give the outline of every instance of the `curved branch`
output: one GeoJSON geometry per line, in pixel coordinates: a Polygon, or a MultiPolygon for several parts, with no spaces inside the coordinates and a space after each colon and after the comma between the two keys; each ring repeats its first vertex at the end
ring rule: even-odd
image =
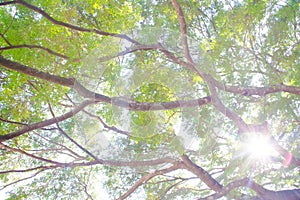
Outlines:
{"type": "Polygon", "coordinates": [[[85,100],[87,101],[82,102],[78,107],[73,110],[66,113],[58,117],[49,119],[44,121],[31,124],[27,125],[23,128],[15,132],[0,136],[0,142],[2,142],[19,136],[30,131],[45,127],[56,123],[67,119],[72,117],[79,112],[84,108],[89,105],[94,103],[96,102],[89,100],[85,100]]]}
{"type": "Polygon", "coordinates": [[[118,133],[125,135],[128,137],[132,136],[131,135],[131,133],[127,131],[121,130],[117,128],[114,126],[110,126],[105,123],[103,119],[98,116],[91,113],[85,110],[82,111],[87,114],[89,116],[98,120],[103,126],[103,127],[107,129],[115,132],[118,133]]]}
{"type": "Polygon", "coordinates": [[[27,126],[27,124],[25,123],[13,121],[5,119],[0,116],[0,121],[2,121],[8,123],[20,125],[27,126]]]}
{"type": "Polygon", "coordinates": [[[10,151],[17,152],[25,155],[35,159],[50,163],[57,165],[62,165],[63,163],[58,162],[47,159],[31,154],[24,151],[23,150],[10,147],[0,142],[0,146],[1,146],[6,149],[10,151]]]}
{"type": "Polygon", "coordinates": [[[206,197],[202,198],[198,198],[197,200],[204,200],[217,199],[221,197],[225,196],[232,190],[238,187],[245,186],[246,186],[249,181],[248,178],[242,178],[244,179],[237,180],[232,182],[225,186],[220,190],[216,193],[206,197]]]}
{"type": "Polygon", "coordinates": [[[222,189],[222,185],[212,177],[211,176],[211,175],[202,168],[194,163],[189,159],[187,155],[184,155],[181,157],[185,165],[185,169],[186,169],[193,173],[203,181],[207,186],[213,190],[218,192],[219,191],[222,189]]]}
{"type": "Polygon", "coordinates": [[[70,78],[63,78],[59,76],[47,73],[31,68],[16,62],[5,59],[1,54],[0,56],[0,65],[1,65],[6,68],[17,71],[30,76],[37,77],[44,80],[54,83],[64,86],[71,87],[73,87],[74,84],[74,80],[70,78]]]}
{"type": "Polygon", "coordinates": [[[175,163],[176,161],[175,159],[168,157],[164,158],[161,158],[153,160],[139,161],[124,161],[104,160],[98,159],[102,164],[112,166],[124,166],[133,167],[146,166],[150,166],[164,164],[171,163],[175,163]]]}
{"type": "Polygon", "coordinates": [[[125,50],[120,52],[119,53],[115,55],[105,56],[98,58],[99,62],[102,62],[107,61],[114,58],[121,56],[124,56],[130,53],[131,53],[142,50],[142,51],[155,50],[159,50],[161,46],[160,45],[160,44],[141,45],[140,43],[140,45],[136,45],[131,48],[125,50]]]}
{"type": "Polygon", "coordinates": [[[283,165],[290,166],[288,165],[293,164],[299,167],[300,167],[300,160],[296,158],[293,154],[289,152],[280,145],[279,144],[277,140],[271,135],[269,139],[269,140],[273,147],[285,160],[283,165]]]}
{"type": "MultiPolygon", "coordinates": [[[[56,122],[56,125],[60,133],[63,135],[69,140],[76,146],[82,150],[84,152],[96,160],[98,159],[98,158],[85,148],[82,146],[71,137],[60,127],[58,122],[56,122]]],[[[50,104],[48,102],[49,108],[49,109],[54,119],[55,118],[56,118],[54,113],[50,104]]]]}
{"type": "Polygon", "coordinates": [[[102,102],[107,103],[132,110],[140,111],[155,110],[163,110],[179,108],[201,106],[210,103],[211,99],[210,97],[206,97],[198,99],[192,100],[181,100],[169,102],[157,102],[159,103],[151,102],[139,102],[129,101],[125,99],[117,97],[113,97],[111,98],[107,96],[101,94],[95,93],[87,89],[82,85],[74,78],[66,78],[51,74],[40,71],[36,69],[31,68],[16,62],[12,61],[6,59],[0,55],[0,65],[13,70],[35,77],[54,83],[71,88],[75,89],[81,96],[92,99],[96,102],[102,102]]]}
{"type": "Polygon", "coordinates": [[[15,1],[9,1],[7,2],[2,2],[1,1],[0,6],[4,6],[18,3],[15,1]]]}
{"type": "MultiPolygon", "coordinates": [[[[210,75],[205,75],[204,78],[206,79],[211,91],[212,97],[207,97],[200,99],[184,101],[184,100],[179,101],[167,102],[152,103],[146,102],[142,103],[138,102],[128,102],[128,100],[116,97],[112,98],[96,93],[90,91],[83,86],[73,78],[66,78],[54,75],[37,70],[20,64],[16,62],[10,61],[1,56],[0,57],[0,64],[6,68],[15,70],[28,75],[40,78],[45,80],[72,88],[79,92],[78,93],[87,98],[92,98],[94,101],[85,102],[82,108],[76,109],[64,115],[57,118],[61,121],[71,117],[78,112],[83,108],[88,105],[97,102],[103,102],[108,103],[131,110],[162,110],[186,107],[192,107],[199,106],[211,103],[221,112],[236,123],[240,130],[240,132],[245,132],[249,131],[249,127],[241,118],[224,106],[222,102],[218,98],[215,86],[218,86],[218,82],[216,82],[210,75]]],[[[29,131],[44,127],[55,123],[55,119],[51,119],[45,121],[32,124],[16,132],[5,135],[0,136],[0,142],[11,139],[29,131]]],[[[299,161],[293,158],[293,163],[299,165],[299,161]]],[[[285,157],[287,156],[286,150],[282,155],[285,157]]],[[[294,90],[298,88],[286,87],[294,90]]],[[[283,151],[279,148],[278,148],[281,153],[283,151]]]]}
{"type": "Polygon", "coordinates": [[[220,99],[219,100],[218,94],[216,89],[215,80],[209,75],[205,75],[204,77],[207,83],[211,93],[212,101],[212,105],[214,105],[214,107],[235,123],[239,129],[240,132],[246,132],[249,130],[247,125],[243,120],[242,118],[238,116],[235,112],[232,111],[224,105],[220,99]]]}
{"type": "Polygon", "coordinates": [[[171,167],[160,170],[155,171],[146,175],[145,175],[138,180],[127,192],[120,196],[117,200],[123,200],[125,199],[131,194],[139,187],[143,184],[145,183],[154,177],[160,175],[168,173],[176,170],[182,168],[182,163],[177,163],[172,166],[171,167]]]}
{"type": "Polygon", "coordinates": [[[183,48],[184,53],[186,58],[190,63],[194,63],[190,54],[188,43],[187,36],[186,24],[183,12],[177,0],[172,0],[172,3],[176,11],[176,12],[180,27],[181,39],[181,41],[183,48]]]}
{"type": "Polygon", "coordinates": [[[69,59],[69,57],[62,54],[56,52],[48,48],[43,47],[38,45],[29,45],[23,44],[25,45],[17,45],[4,47],[0,47],[0,51],[8,50],[13,49],[23,48],[34,49],[38,49],[48,52],[48,53],[65,59],[69,59]]]}
{"type": "Polygon", "coordinates": [[[218,36],[218,33],[215,22],[203,11],[199,8],[197,9],[201,14],[202,15],[206,18],[208,19],[211,24],[213,28],[213,29],[218,36]]]}
{"type": "Polygon", "coordinates": [[[46,12],[38,7],[35,6],[26,2],[23,0],[16,0],[15,3],[20,4],[40,14],[44,17],[50,21],[54,24],[68,28],[74,30],[82,32],[88,32],[95,33],[99,35],[106,36],[110,36],[119,38],[124,39],[134,44],[139,44],[139,43],[126,35],[122,34],[113,33],[102,31],[101,30],[84,28],[74,25],[60,21],[57,20],[52,17],[46,12]]]}
{"type": "Polygon", "coordinates": [[[214,84],[218,89],[223,90],[230,93],[239,94],[245,96],[265,96],[269,94],[281,92],[287,92],[293,94],[300,95],[300,87],[290,86],[289,86],[282,84],[275,85],[268,87],[253,87],[233,86],[229,86],[221,83],[214,79],[214,84]]]}
{"type": "MultiPolygon", "coordinates": [[[[28,75],[36,77],[55,83],[75,89],[80,94],[84,97],[88,98],[92,98],[96,102],[103,102],[108,103],[131,110],[162,110],[179,108],[186,107],[192,107],[199,106],[211,103],[221,112],[226,116],[235,122],[239,128],[241,132],[245,132],[249,130],[248,126],[241,118],[224,106],[222,102],[219,99],[215,87],[216,85],[213,78],[208,75],[204,76],[210,88],[213,99],[213,101],[211,97],[205,97],[200,99],[184,101],[186,100],[168,102],[151,103],[147,102],[128,102],[128,100],[116,97],[112,98],[93,92],[87,89],[78,82],[73,78],[66,78],[54,75],[37,70],[20,64],[16,62],[10,61],[1,56],[0,57],[0,64],[6,68],[15,70],[28,75]]],[[[4,141],[18,136],[24,133],[29,131],[47,126],[55,123],[55,119],[50,120],[46,120],[46,121],[33,124],[18,131],[4,136],[0,136],[0,141],[4,141]]],[[[62,116],[58,117],[61,121],[68,118],[72,117],[76,113],[86,106],[95,102],[89,100],[89,102],[81,108],[77,109],[62,116]]]]}
{"type": "Polygon", "coordinates": [[[120,167],[134,167],[151,166],[165,164],[172,164],[178,162],[174,159],[169,157],[164,157],[166,158],[159,158],[154,160],[138,161],[133,160],[129,161],[111,160],[107,160],[99,159],[88,162],[81,162],[75,163],[73,162],[69,163],[65,163],[61,165],[57,165],[57,167],[73,167],[86,166],[90,166],[94,165],[101,164],[109,166],[120,167]]]}
{"type": "Polygon", "coordinates": [[[269,94],[281,92],[287,92],[293,94],[300,95],[300,87],[292,86],[290,86],[282,84],[275,85],[268,87],[253,87],[233,86],[227,85],[222,83],[218,81],[210,75],[205,73],[200,72],[192,63],[188,63],[178,58],[173,54],[169,51],[164,48],[160,43],[157,49],[161,51],[163,53],[170,59],[174,62],[190,70],[191,70],[197,74],[207,82],[209,82],[217,88],[224,91],[245,96],[265,96],[269,94]]]}
{"type": "Polygon", "coordinates": [[[69,148],[59,143],[49,139],[39,134],[35,131],[33,133],[39,137],[40,137],[44,140],[48,142],[58,146],[67,151],[70,152],[71,156],[74,157],[74,156],[80,159],[84,159],[85,157],[80,155],[69,148]]]}
{"type": "Polygon", "coordinates": [[[293,200],[299,200],[300,196],[300,189],[285,190],[277,191],[270,190],[266,189],[252,180],[248,178],[242,178],[244,179],[237,180],[230,183],[221,190],[218,192],[212,195],[202,198],[198,198],[198,200],[206,200],[217,199],[227,195],[230,191],[239,187],[243,187],[244,186],[250,188],[256,192],[259,197],[262,197],[263,200],[280,200],[284,199],[293,200]]]}
{"type": "Polygon", "coordinates": [[[12,46],[12,45],[7,39],[4,35],[5,34],[0,33],[1,38],[10,46],[12,46]]]}
{"type": "Polygon", "coordinates": [[[13,173],[22,173],[26,172],[33,171],[40,169],[46,169],[55,168],[54,166],[56,165],[51,165],[53,166],[40,166],[32,168],[24,169],[14,170],[10,170],[0,171],[0,174],[13,173]]]}
{"type": "Polygon", "coordinates": [[[41,169],[41,170],[28,177],[23,178],[16,181],[10,183],[1,187],[0,190],[2,190],[9,186],[17,183],[20,182],[30,179],[36,176],[40,173],[44,171],[46,169],[41,169]]]}

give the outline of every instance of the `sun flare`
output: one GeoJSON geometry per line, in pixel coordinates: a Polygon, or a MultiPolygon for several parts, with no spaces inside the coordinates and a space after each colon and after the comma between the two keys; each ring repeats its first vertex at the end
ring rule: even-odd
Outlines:
{"type": "Polygon", "coordinates": [[[266,159],[270,157],[276,153],[272,145],[269,140],[269,138],[260,134],[255,133],[253,134],[249,134],[249,136],[245,142],[244,144],[245,152],[246,153],[252,158],[255,159],[266,159]]]}

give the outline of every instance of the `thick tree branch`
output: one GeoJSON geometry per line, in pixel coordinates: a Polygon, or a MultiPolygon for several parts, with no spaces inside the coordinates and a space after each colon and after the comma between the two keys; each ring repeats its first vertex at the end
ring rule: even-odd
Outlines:
{"type": "Polygon", "coordinates": [[[204,80],[207,84],[210,90],[211,96],[211,104],[218,110],[235,123],[241,132],[247,132],[248,130],[247,124],[245,123],[241,117],[240,117],[235,113],[226,107],[219,98],[216,89],[216,87],[220,85],[221,83],[217,81],[210,75],[206,73],[203,73],[197,69],[193,63],[188,63],[184,61],[183,61],[175,56],[170,52],[165,49],[161,44],[159,50],[163,52],[166,56],[176,63],[183,66],[188,69],[194,72],[202,78],[204,79],[204,80]]]}
{"type": "Polygon", "coordinates": [[[207,172],[202,168],[194,163],[189,159],[187,155],[183,155],[182,158],[183,162],[185,165],[185,169],[186,169],[198,176],[207,186],[213,190],[218,192],[219,191],[222,189],[222,185],[216,181],[213,177],[212,178],[208,172],[207,172]]]}
{"type": "Polygon", "coordinates": [[[63,78],[59,76],[49,74],[26,66],[16,62],[5,59],[4,57],[0,55],[0,65],[1,65],[6,68],[17,71],[30,76],[37,77],[44,80],[54,83],[64,86],[71,87],[73,87],[74,83],[74,80],[70,78],[63,78]]]}
{"type": "MultiPolygon", "coordinates": [[[[186,107],[192,107],[204,105],[212,102],[213,105],[221,112],[236,123],[240,130],[240,132],[247,132],[250,130],[248,125],[238,116],[223,105],[223,103],[219,99],[215,87],[216,83],[213,78],[207,75],[203,76],[208,80],[208,85],[210,86],[210,90],[213,97],[213,102],[210,97],[206,97],[201,99],[184,101],[185,100],[169,102],[151,103],[146,102],[142,103],[138,102],[129,102],[125,99],[114,97],[116,98],[110,98],[106,96],[100,94],[94,93],[90,91],[85,88],[73,78],[65,78],[58,76],[49,74],[20,64],[6,59],[0,56],[0,64],[10,69],[12,69],[28,75],[36,77],[55,83],[76,89],[82,96],[91,98],[96,101],[110,103],[114,105],[126,108],[130,110],[159,110],[179,108],[186,107]]],[[[29,131],[44,127],[55,123],[55,119],[46,120],[46,121],[33,124],[13,133],[1,136],[0,137],[1,142],[18,136],[29,131]]],[[[84,102],[88,104],[80,108],[66,114],[57,118],[62,121],[73,116],[76,113],[86,106],[94,102],[90,101],[88,102],[84,102]]],[[[287,156],[286,152],[284,155],[287,156]]],[[[294,158],[294,162],[296,161],[294,158]]]]}
{"type": "MultiPolygon", "coordinates": [[[[36,77],[52,82],[72,88],[78,91],[82,96],[91,98],[97,100],[95,101],[110,103],[114,105],[126,108],[132,110],[155,110],[172,109],[182,107],[192,107],[204,105],[211,102],[216,108],[226,116],[235,122],[239,128],[241,132],[246,132],[250,130],[248,125],[246,125],[242,119],[233,112],[224,106],[217,96],[216,90],[214,86],[220,87],[220,83],[214,80],[211,76],[207,75],[204,76],[210,88],[211,93],[213,97],[212,101],[210,97],[206,97],[201,99],[185,101],[164,102],[156,103],[151,103],[129,102],[121,98],[110,98],[106,96],[100,94],[94,93],[90,91],[85,88],[73,78],[64,78],[59,76],[53,75],[36,70],[12,61],[10,61],[0,56],[0,64],[10,69],[12,69],[28,75],[36,77]]],[[[1,142],[18,136],[29,131],[44,127],[50,125],[54,123],[53,118],[51,121],[47,120],[43,122],[36,123],[22,129],[13,133],[1,136],[0,137],[1,142]]],[[[283,90],[295,93],[299,90],[299,88],[288,86],[281,86],[283,90]]],[[[73,111],[59,117],[62,120],[66,119],[74,115],[74,111],[73,111]]],[[[278,151],[286,158],[287,154],[287,151],[283,151],[280,147],[276,146],[278,151]]],[[[291,160],[297,165],[299,165],[299,161],[294,158],[291,160]]],[[[278,89],[270,88],[269,91],[276,92],[278,91],[278,89]]],[[[167,52],[165,52],[169,55],[173,55],[167,52]]],[[[254,87],[253,89],[249,91],[255,91],[254,87]]],[[[75,112],[80,111],[76,109],[75,112]]],[[[186,65],[188,63],[182,63],[186,65]]],[[[226,89],[226,86],[222,87],[226,89]]],[[[239,88],[237,91],[240,92],[239,88]]],[[[88,103],[91,104],[92,102],[88,103]]]]}
{"type": "Polygon", "coordinates": [[[192,100],[181,100],[169,102],[142,102],[128,102],[128,101],[121,98],[115,97],[113,98],[112,99],[112,104],[120,107],[126,108],[130,110],[142,111],[155,110],[167,110],[171,109],[182,108],[195,107],[205,105],[211,102],[211,98],[210,97],[206,97],[198,99],[192,100]]]}
{"type": "Polygon", "coordinates": [[[172,3],[176,11],[176,12],[180,27],[181,39],[181,41],[183,48],[184,53],[186,58],[190,63],[194,63],[192,58],[190,54],[188,43],[187,36],[186,24],[183,12],[177,0],[172,0],[172,3]]]}
{"type": "Polygon", "coordinates": [[[300,160],[298,159],[291,153],[285,149],[280,145],[279,145],[278,141],[276,141],[274,137],[271,135],[269,139],[271,144],[272,144],[273,148],[285,159],[284,164],[284,165],[289,166],[291,164],[293,164],[299,167],[300,167],[300,160]]]}
{"type": "Polygon", "coordinates": [[[241,132],[247,132],[248,130],[247,124],[245,123],[241,117],[240,117],[235,113],[226,107],[219,98],[216,89],[216,87],[220,85],[222,83],[220,83],[214,79],[211,75],[204,73],[203,73],[196,68],[193,63],[188,63],[183,61],[175,56],[170,52],[165,49],[161,44],[159,50],[163,52],[165,55],[176,63],[185,67],[186,68],[191,70],[197,74],[202,78],[204,79],[208,86],[210,90],[211,96],[211,104],[218,110],[235,123],[241,132]]]}
{"type": "Polygon", "coordinates": [[[233,86],[227,85],[222,83],[218,81],[210,75],[205,73],[200,72],[192,63],[188,63],[178,58],[173,54],[169,51],[167,50],[160,44],[158,48],[161,52],[162,52],[170,59],[174,62],[194,72],[204,79],[207,82],[211,82],[212,85],[220,90],[221,90],[235,94],[239,94],[245,96],[267,96],[265,95],[281,92],[287,92],[293,94],[300,95],[300,87],[293,86],[289,86],[282,84],[275,85],[267,87],[253,87],[233,86]]]}
{"type": "Polygon", "coordinates": [[[176,162],[176,160],[172,158],[167,157],[165,158],[161,158],[153,160],[143,161],[124,161],[104,160],[98,159],[99,161],[97,162],[100,162],[105,165],[114,166],[126,166],[133,167],[146,166],[150,166],[164,164],[171,163],[171,164],[176,162]]]}
{"type": "Polygon", "coordinates": [[[60,21],[56,20],[43,10],[33,5],[28,3],[23,0],[16,0],[15,3],[20,4],[40,14],[44,17],[50,21],[54,24],[68,28],[74,30],[82,32],[88,32],[95,33],[99,35],[106,36],[110,36],[119,38],[124,39],[134,44],[139,44],[138,42],[132,39],[126,35],[122,34],[111,33],[95,29],[92,29],[84,28],[74,25],[70,24],[60,21]]]}
{"type": "Polygon", "coordinates": [[[59,165],[56,166],[59,167],[72,167],[89,166],[101,164],[109,166],[122,167],[133,167],[152,166],[164,164],[172,164],[177,162],[178,161],[174,159],[169,157],[164,157],[166,158],[159,158],[154,160],[138,161],[133,160],[129,161],[113,160],[107,160],[99,159],[87,162],[81,162],[73,163],[75,162],[70,163],[66,163],[59,165]]]}
{"type": "Polygon", "coordinates": [[[159,103],[151,102],[132,102],[122,98],[116,97],[111,98],[101,94],[95,93],[87,89],[83,86],[74,78],[66,78],[51,74],[40,71],[36,69],[31,68],[16,62],[12,61],[6,59],[0,55],[0,65],[13,70],[35,77],[54,83],[71,88],[75,89],[79,94],[86,98],[89,98],[97,102],[102,102],[107,103],[132,110],[140,111],[157,110],[163,110],[179,108],[201,106],[210,103],[211,100],[210,97],[205,97],[200,99],[192,100],[183,100],[168,102],[157,102],[159,103]]]}
{"type": "Polygon", "coordinates": [[[4,6],[14,4],[16,4],[16,1],[8,1],[6,2],[0,2],[0,6],[4,6]]]}
{"type": "Polygon", "coordinates": [[[216,109],[222,113],[236,124],[239,129],[239,130],[241,133],[248,132],[249,130],[247,125],[242,118],[237,115],[237,114],[226,107],[219,98],[218,95],[216,87],[214,78],[207,74],[204,77],[210,90],[212,100],[211,104],[212,103],[216,109]]]}
{"type": "Polygon", "coordinates": [[[275,191],[266,189],[252,180],[247,178],[242,178],[244,179],[237,180],[230,183],[221,190],[214,194],[206,197],[204,198],[198,198],[198,200],[206,200],[217,199],[227,195],[229,192],[239,187],[246,187],[250,188],[256,192],[263,200],[280,200],[284,199],[293,200],[299,200],[300,198],[300,189],[285,190],[279,191],[275,191]]]}
{"type": "Polygon", "coordinates": [[[300,166],[300,161],[295,157],[288,151],[281,146],[278,142],[272,135],[272,134],[269,129],[268,124],[269,123],[265,122],[261,124],[247,124],[247,126],[246,131],[251,132],[259,133],[268,137],[268,140],[274,149],[275,150],[284,158],[287,166],[291,164],[293,164],[297,166],[300,166]]]}

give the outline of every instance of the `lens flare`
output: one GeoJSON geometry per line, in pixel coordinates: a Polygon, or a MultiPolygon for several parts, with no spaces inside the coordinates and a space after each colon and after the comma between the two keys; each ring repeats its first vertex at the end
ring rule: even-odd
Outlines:
{"type": "Polygon", "coordinates": [[[255,134],[249,134],[249,136],[245,142],[244,146],[245,150],[245,154],[246,152],[251,158],[256,159],[266,159],[275,154],[276,153],[272,146],[273,145],[269,142],[269,138],[263,135],[253,133],[255,134]]]}

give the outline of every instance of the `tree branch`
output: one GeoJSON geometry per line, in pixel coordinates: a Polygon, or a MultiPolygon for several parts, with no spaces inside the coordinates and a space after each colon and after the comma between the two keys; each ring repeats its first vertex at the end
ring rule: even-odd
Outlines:
{"type": "Polygon", "coordinates": [[[110,36],[119,38],[124,39],[134,44],[139,44],[138,42],[132,39],[126,35],[122,34],[111,33],[102,31],[101,30],[84,28],[74,25],[59,21],[51,17],[48,13],[41,9],[33,5],[28,3],[23,0],[16,0],[15,3],[20,4],[40,14],[44,17],[50,21],[54,24],[68,28],[74,30],[82,32],[88,32],[95,33],[99,35],[106,36],[110,36]]]}
{"type": "Polygon", "coordinates": [[[212,177],[211,177],[209,173],[207,172],[202,168],[194,163],[189,159],[187,155],[184,155],[181,157],[185,165],[185,169],[186,169],[191,172],[198,176],[201,180],[202,181],[210,188],[217,192],[221,190],[222,189],[222,185],[218,182],[212,177]]]}
{"type": "Polygon", "coordinates": [[[157,110],[165,110],[178,108],[189,107],[201,106],[210,103],[211,99],[210,97],[206,97],[198,99],[192,100],[181,100],[169,102],[139,102],[129,101],[125,99],[118,97],[113,97],[111,98],[107,96],[101,94],[95,93],[87,89],[83,86],[74,78],[66,78],[51,74],[40,71],[36,69],[31,68],[16,62],[12,61],[6,59],[0,55],[0,65],[13,70],[35,77],[54,83],[71,88],[75,89],[79,94],[86,98],[90,98],[96,102],[102,102],[107,103],[132,110],[140,111],[157,110]]]}
{"type": "Polygon", "coordinates": [[[22,173],[26,172],[33,171],[40,169],[47,169],[54,168],[55,165],[51,165],[53,166],[40,166],[32,168],[25,169],[15,170],[10,170],[0,171],[0,174],[13,173],[22,173]]]}
{"type": "Polygon", "coordinates": [[[150,166],[164,164],[171,163],[175,163],[176,161],[175,159],[168,157],[164,158],[161,158],[153,160],[141,161],[122,161],[116,160],[118,161],[110,160],[100,160],[101,163],[105,165],[114,166],[124,166],[133,167],[146,166],[150,166]]]}
{"type": "Polygon", "coordinates": [[[62,165],[63,163],[58,162],[47,159],[31,154],[24,151],[20,149],[15,149],[17,148],[10,147],[0,142],[0,146],[1,146],[6,149],[10,151],[17,152],[25,155],[35,159],[50,163],[58,165],[62,165]]]}
{"type": "Polygon", "coordinates": [[[88,100],[84,101],[78,106],[78,107],[73,110],[66,113],[58,117],[49,119],[44,121],[31,124],[29,124],[23,128],[15,132],[4,135],[0,135],[0,142],[2,142],[19,136],[30,131],[45,127],[56,123],[67,119],[72,117],[79,112],[85,107],[89,105],[94,103],[94,101],[88,100]]]}
{"type": "Polygon", "coordinates": [[[17,71],[30,76],[37,77],[44,80],[54,83],[64,86],[71,87],[73,87],[74,83],[74,80],[70,78],[63,78],[59,76],[55,75],[51,75],[51,74],[34,69],[21,64],[16,62],[5,59],[4,57],[0,55],[0,65],[1,65],[6,68],[17,71]]]}
{"type": "Polygon", "coordinates": [[[177,0],[172,0],[172,3],[176,11],[176,12],[180,27],[181,39],[181,41],[183,48],[184,53],[186,58],[190,63],[194,63],[190,54],[188,43],[187,36],[186,24],[183,12],[177,0]]]}
{"type": "Polygon", "coordinates": [[[160,170],[155,171],[146,175],[145,175],[138,180],[127,192],[120,196],[117,200],[123,200],[125,199],[137,189],[137,188],[151,179],[156,176],[168,173],[174,171],[183,167],[182,164],[183,163],[175,163],[174,165],[168,168],[167,168],[160,170]]]}
{"type": "Polygon", "coordinates": [[[20,182],[30,179],[36,176],[40,173],[44,171],[46,169],[43,169],[39,171],[28,177],[23,178],[16,181],[10,183],[1,187],[0,190],[2,190],[9,186],[17,183],[20,182]]]}
{"type": "Polygon", "coordinates": [[[84,159],[85,157],[80,155],[69,148],[61,144],[60,144],[57,142],[50,140],[47,138],[39,134],[34,131],[33,133],[39,137],[40,137],[44,140],[48,142],[58,146],[62,148],[63,149],[64,149],[69,152],[70,152],[71,155],[74,155],[71,157],[75,157],[74,156],[78,158],[80,159],[84,159]]]}
{"type": "Polygon", "coordinates": [[[300,167],[300,160],[298,159],[293,155],[285,149],[280,145],[279,144],[272,135],[271,135],[269,139],[271,144],[272,144],[273,148],[285,159],[284,164],[284,165],[289,166],[291,164],[293,164],[299,167],[300,167]]]}
{"type": "Polygon", "coordinates": [[[0,116],[0,121],[7,122],[5,123],[10,123],[20,125],[27,126],[27,124],[25,123],[13,121],[5,119],[0,116]]]}
{"type": "Polygon", "coordinates": [[[119,53],[115,55],[105,56],[98,58],[99,62],[102,62],[107,61],[114,58],[121,56],[124,56],[130,53],[132,53],[138,51],[142,51],[155,50],[159,50],[161,46],[159,45],[161,44],[154,44],[146,45],[138,44],[140,45],[136,45],[131,48],[125,50],[120,52],[119,53]]]}
{"type": "Polygon", "coordinates": [[[275,85],[268,87],[253,87],[233,86],[229,86],[221,83],[215,80],[214,79],[214,83],[217,88],[224,91],[245,96],[265,96],[269,94],[281,92],[287,92],[293,94],[300,95],[300,87],[290,86],[289,86],[282,84],[275,85]]]}
{"type": "Polygon", "coordinates": [[[105,123],[100,117],[95,115],[91,113],[86,111],[87,110],[84,110],[82,111],[91,117],[96,118],[103,126],[105,128],[112,131],[125,135],[129,137],[132,136],[130,135],[132,134],[127,131],[121,130],[117,128],[114,126],[110,126],[105,123]]]}
{"type": "Polygon", "coordinates": [[[284,190],[278,191],[268,190],[263,187],[252,180],[248,178],[242,178],[244,179],[237,180],[230,183],[221,190],[214,194],[206,197],[204,198],[198,198],[198,200],[206,200],[217,199],[227,195],[230,191],[239,187],[245,186],[254,190],[257,194],[258,195],[264,199],[262,200],[280,200],[284,199],[293,200],[299,200],[300,198],[300,189],[284,190]]]}
{"type": "Polygon", "coordinates": [[[23,48],[34,49],[38,49],[48,52],[48,53],[65,59],[69,59],[69,57],[62,54],[56,52],[48,48],[43,47],[38,45],[29,45],[23,44],[25,45],[17,45],[4,47],[0,47],[0,51],[8,50],[13,49],[23,48]]]}
{"type": "MultiPolygon", "coordinates": [[[[98,158],[85,148],[78,143],[71,137],[60,127],[58,122],[60,121],[57,121],[56,123],[57,129],[58,127],[59,132],[72,142],[73,144],[79,148],[84,152],[96,160],[98,160],[98,158]]],[[[53,117],[54,118],[56,119],[55,115],[50,104],[48,103],[50,111],[53,117]]]]}
{"type": "MultiPolygon", "coordinates": [[[[217,86],[217,84],[211,76],[207,75],[204,76],[208,82],[213,99],[213,101],[211,97],[205,97],[201,99],[191,100],[185,100],[169,102],[162,102],[156,103],[142,102],[144,103],[136,102],[129,102],[124,99],[116,97],[112,98],[96,93],[90,91],[85,88],[73,78],[66,78],[54,75],[49,74],[20,64],[16,62],[10,61],[0,56],[0,64],[9,69],[12,69],[28,75],[40,78],[45,80],[72,88],[78,91],[82,96],[86,97],[90,97],[96,101],[109,103],[118,106],[132,110],[162,110],[179,108],[186,107],[192,107],[204,105],[212,102],[213,105],[221,112],[236,123],[240,130],[240,132],[245,132],[249,131],[249,127],[241,118],[224,106],[217,96],[216,90],[214,86],[217,86]]],[[[16,137],[24,133],[56,123],[54,119],[44,121],[29,125],[20,130],[10,134],[0,136],[0,142],[16,137]]],[[[88,105],[89,105],[95,102],[91,101],[87,101],[82,103],[80,107],[57,118],[62,121],[66,119],[71,117],[88,105]]],[[[285,156],[288,154],[284,154],[285,156]]]]}
{"type": "Polygon", "coordinates": [[[244,132],[248,132],[248,130],[249,130],[247,125],[243,120],[242,118],[237,115],[237,114],[226,107],[219,98],[218,95],[216,88],[215,82],[214,78],[207,74],[204,77],[207,83],[210,90],[212,101],[212,105],[218,110],[235,123],[239,129],[241,133],[244,132]]]}
{"type": "Polygon", "coordinates": [[[10,46],[12,46],[12,45],[4,35],[5,34],[0,33],[1,39],[2,37],[4,41],[10,46]]]}
{"type": "Polygon", "coordinates": [[[15,1],[8,1],[6,2],[2,2],[1,1],[0,6],[4,6],[18,3],[15,1]]]}

